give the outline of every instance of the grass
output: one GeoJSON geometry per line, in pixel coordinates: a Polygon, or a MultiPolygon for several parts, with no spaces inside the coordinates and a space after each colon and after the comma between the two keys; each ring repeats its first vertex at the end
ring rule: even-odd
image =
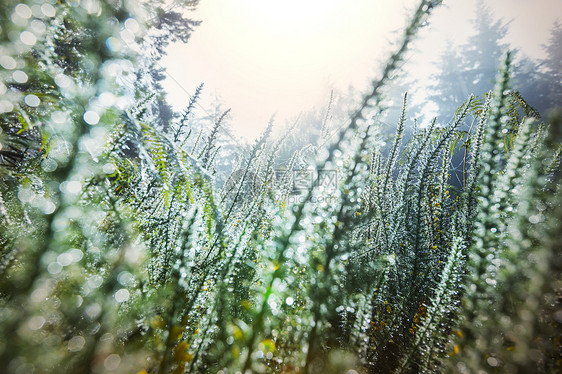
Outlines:
{"type": "MultiPolygon", "coordinates": [[[[137,87],[137,101],[127,108],[98,102],[104,92],[127,97],[128,93],[105,68],[124,59],[141,59],[130,50],[109,50],[99,44],[116,33],[115,23],[140,16],[133,7],[99,4],[101,13],[85,14],[68,3],[59,4],[37,46],[23,46],[11,58],[24,61],[31,82],[8,98],[13,109],[0,114],[0,220],[5,229],[0,232],[0,296],[1,366],[7,372],[131,372],[146,373],[231,372],[384,373],[467,372],[546,373],[560,371],[560,245],[556,239],[560,229],[560,115],[542,120],[509,85],[510,54],[501,62],[495,91],[467,99],[448,126],[433,122],[408,131],[406,94],[392,145],[387,149],[380,140],[381,127],[375,115],[383,100],[382,91],[397,68],[414,36],[439,1],[421,1],[400,41],[367,95],[333,142],[318,149],[314,161],[297,151],[283,171],[274,168],[286,138],[271,139],[271,125],[240,159],[222,187],[217,185],[214,161],[221,150],[216,140],[227,110],[206,134],[192,135],[192,111],[201,91],[200,87],[181,116],[172,119],[167,132],[156,126],[155,94],[137,87]],[[89,37],[71,52],[64,51],[68,64],[57,64],[56,55],[38,55],[39,47],[65,41],[74,27],[89,37]],[[453,185],[451,159],[461,154],[463,185],[453,185]],[[39,106],[24,105],[27,94],[40,98],[39,106]],[[466,119],[473,123],[469,132],[459,128],[466,119]],[[99,117],[97,125],[86,115],[91,110],[99,117]],[[98,47],[104,51],[99,58],[90,53],[98,47]],[[72,84],[60,84],[63,72],[72,84]]],[[[8,26],[20,31],[32,26],[22,23],[8,26]]],[[[3,47],[13,42],[3,33],[3,47]]],[[[2,18],[12,10],[6,5],[2,18]]]]}

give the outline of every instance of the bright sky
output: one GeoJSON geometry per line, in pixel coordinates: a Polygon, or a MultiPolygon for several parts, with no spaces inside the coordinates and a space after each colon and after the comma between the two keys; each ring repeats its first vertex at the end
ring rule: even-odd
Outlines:
{"type": "MultiPolygon", "coordinates": [[[[363,90],[377,75],[381,61],[390,53],[389,43],[396,40],[418,0],[201,0],[197,10],[188,16],[204,22],[194,31],[188,45],[176,44],[169,48],[168,56],[163,62],[170,76],[164,84],[170,104],[179,109],[185,107],[191,94],[200,83],[205,83],[204,97],[201,104],[212,112],[211,104],[218,96],[225,108],[232,108],[232,127],[237,135],[250,139],[256,138],[265,127],[272,114],[277,113],[276,122],[281,125],[287,120],[312,107],[327,106],[331,87],[344,90],[350,85],[363,90]]],[[[550,28],[558,15],[562,15],[562,0],[496,0],[484,2],[497,14],[510,23],[508,41],[531,57],[543,57],[541,45],[547,42],[550,28]]],[[[430,27],[422,32],[415,48],[422,54],[413,56],[408,63],[415,73],[421,77],[430,75],[431,62],[439,55],[446,41],[461,42],[471,30],[471,24],[477,0],[453,0],[437,10],[430,20],[430,27]]]]}

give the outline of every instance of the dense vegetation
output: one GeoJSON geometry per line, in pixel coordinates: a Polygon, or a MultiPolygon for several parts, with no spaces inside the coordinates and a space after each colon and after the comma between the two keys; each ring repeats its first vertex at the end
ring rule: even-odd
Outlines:
{"type": "Polygon", "coordinates": [[[181,9],[195,5],[190,1],[179,1],[169,9],[164,1],[9,0],[2,3],[0,45],[0,254],[0,368],[7,373],[49,372],[56,373],[112,372],[155,373],[214,372],[402,373],[451,372],[549,373],[561,371],[560,241],[562,218],[560,172],[562,121],[555,113],[545,120],[510,85],[510,53],[502,57],[494,91],[470,97],[456,110],[452,124],[406,122],[407,94],[392,144],[382,143],[379,117],[383,91],[416,33],[440,1],[421,0],[395,51],[359,107],[329,144],[297,151],[279,168],[278,156],[287,138],[271,139],[271,124],[250,149],[244,149],[229,177],[221,184],[214,165],[221,150],[216,140],[227,111],[205,132],[191,131],[199,89],[183,112],[176,115],[161,97],[159,58],[170,40],[187,40],[195,23],[183,17],[181,9]],[[461,184],[451,182],[451,157],[462,156],[461,184]]]}

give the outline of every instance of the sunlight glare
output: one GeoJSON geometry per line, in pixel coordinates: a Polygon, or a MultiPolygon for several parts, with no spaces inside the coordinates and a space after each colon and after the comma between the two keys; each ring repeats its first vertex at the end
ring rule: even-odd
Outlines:
{"type": "MultiPolygon", "coordinates": [[[[331,87],[361,86],[371,80],[376,63],[375,59],[386,53],[390,35],[389,30],[399,28],[404,20],[404,4],[367,0],[357,0],[353,2],[342,0],[218,0],[200,3],[194,18],[203,20],[202,25],[196,29],[187,47],[176,50],[172,49],[168,58],[170,71],[179,81],[186,82],[191,90],[203,79],[207,90],[215,91],[226,106],[233,108],[233,115],[240,121],[264,127],[270,115],[278,112],[280,118],[288,118],[316,105],[323,106],[328,102],[331,87]]],[[[256,136],[255,130],[249,128],[245,135],[256,136]]],[[[172,104],[176,105],[176,98],[168,97],[172,104]]]]}

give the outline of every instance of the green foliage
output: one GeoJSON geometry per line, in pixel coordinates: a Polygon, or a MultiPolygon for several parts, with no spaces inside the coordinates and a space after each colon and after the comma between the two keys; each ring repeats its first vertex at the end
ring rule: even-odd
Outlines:
{"type": "Polygon", "coordinates": [[[193,24],[176,13],[166,13],[159,0],[141,3],[159,19],[146,19],[134,2],[30,2],[2,5],[1,83],[7,90],[0,102],[0,223],[0,335],[0,366],[6,372],[126,372],[149,373],[246,372],[410,373],[431,372],[555,372],[560,369],[560,245],[557,238],[562,220],[560,201],[561,119],[554,116],[544,123],[518,92],[509,90],[510,56],[504,58],[494,92],[469,97],[454,113],[452,124],[442,126],[435,120],[408,133],[406,94],[392,144],[386,149],[377,115],[382,102],[381,90],[395,72],[414,35],[440,1],[421,1],[396,50],[335,141],[315,149],[316,160],[304,156],[306,149],[291,156],[284,169],[275,169],[289,134],[279,140],[271,139],[273,121],[252,147],[242,151],[233,172],[219,185],[215,162],[227,112],[217,117],[213,127],[194,136],[192,113],[201,91],[200,87],[182,114],[166,116],[153,89],[159,81],[149,74],[132,44],[148,42],[148,53],[160,53],[169,39],[186,40],[193,24]],[[451,163],[456,156],[462,159],[462,184],[455,184],[451,163]],[[133,87],[125,82],[129,73],[148,82],[133,87]],[[17,71],[27,74],[26,86],[18,76],[17,71]],[[461,127],[466,119],[473,123],[467,131],[461,127]]]}

